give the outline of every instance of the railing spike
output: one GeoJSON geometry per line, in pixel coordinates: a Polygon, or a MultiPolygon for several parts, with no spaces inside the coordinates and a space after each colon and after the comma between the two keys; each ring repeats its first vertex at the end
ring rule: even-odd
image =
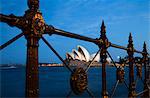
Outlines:
{"type": "Polygon", "coordinates": [[[104,21],[102,21],[101,29],[100,33],[101,31],[100,39],[99,39],[102,43],[98,45],[101,50],[100,55],[102,66],[102,97],[104,98],[108,98],[107,86],[106,79],[107,81],[106,76],[106,60],[107,56],[106,52],[109,45],[109,44],[108,40],[106,36],[106,32],[105,28],[104,21]]]}
{"type": "Polygon", "coordinates": [[[127,49],[128,47],[127,51],[129,58],[129,90],[128,97],[132,97],[130,98],[134,97],[133,98],[136,96],[135,87],[134,74],[134,55],[133,57],[134,53],[134,49],[132,37],[132,35],[130,32],[129,37],[128,44],[127,49]]]}
{"type": "Polygon", "coordinates": [[[144,40],[143,48],[143,52],[147,54],[146,43],[144,40]]]}
{"type": "Polygon", "coordinates": [[[104,23],[104,19],[102,22],[101,28],[101,32],[100,30],[101,36],[99,37],[103,38],[106,38],[106,33],[105,35],[106,31],[106,27],[104,23]]]}
{"type": "Polygon", "coordinates": [[[40,9],[39,8],[39,0],[28,0],[27,4],[28,4],[29,9],[34,10],[40,9]]]}
{"type": "Polygon", "coordinates": [[[148,55],[146,47],[146,43],[144,41],[143,48],[143,52],[142,56],[143,54],[143,58],[142,62],[144,66],[144,89],[142,90],[148,90],[148,91],[143,93],[142,97],[149,97],[150,96],[149,91],[147,84],[147,82],[149,78],[149,76],[147,70],[147,66],[149,62],[148,61],[148,55]]]}
{"type": "Polygon", "coordinates": [[[128,45],[131,45],[129,46],[128,47],[132,46],[131,47],[133,48],[133,41],[131,31],[129,35],[129,41],[128,39],[129,44],[128,45]]]}

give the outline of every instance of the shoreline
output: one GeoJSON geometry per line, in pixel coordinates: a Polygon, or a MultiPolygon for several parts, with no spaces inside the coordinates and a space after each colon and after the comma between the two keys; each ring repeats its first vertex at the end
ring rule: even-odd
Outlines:
{"type": "MultiPolygon", "coordinates": [[[[55,64],[48,64],[48,63],[47,64],[39,64],[39,67],[66,67],[63,64],[57,64],[55,63],[55,64]]],[[[23,64],[0,64],[1,69],[2,67],[27,67],[24,65],[23,64]]],[[[93,65],[91,65],[91,67],[102,67],[102,64],[93,64],[93,65]]],[[[115,67],[113,64],[106,64],[107,67],[115,67]]],[[[70,67],[76,67],[75,65],[69,65],[70,67]]],[[[116,66],[120,66],[120,64],[116,64],[116,66]]],[[[128,64],[125,65],[127,68],[129,65],[128,64]]],[[[137,65],[136,63],[135,65],[137,65]]],[[[79,66],[80,66],[80,65],[79,66]]],[[[85,65],[86,66],[86,65],[85,65]]],[[[122,65],[121,66],[122,66],[122,65]]],[[[123,65],[124,66],[124,65],[123,65]]],[[[83,66],[82,67],[83,67],[83,66]]],[[[147,67],[148,67],[148,66],[147,67]]]]}

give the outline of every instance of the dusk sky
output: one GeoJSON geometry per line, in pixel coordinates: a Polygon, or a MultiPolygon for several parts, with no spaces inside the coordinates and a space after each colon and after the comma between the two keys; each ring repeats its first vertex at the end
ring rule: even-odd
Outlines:
{"type": "MultiPolygon", "coordinates": [[[[129,33],[131,32],[133,37],[133,41],[135,49],[142,51],[144,41],[146,42],[148,51],[150,54],[150,0],[40,0],[40,10],[43,14],[44,19],[46,23],[55,27],[63,30],[93,38],[99,38],[100,34],[100,27],[103,19],[104,20],[106,27],[107,36],[110,42],[123,46],[127,46],[129,33]]],[[[74,47],[75,49],[77,45],[81,45],[85,47],[91,54],[97,52],[99,48],[95,44],[87,42],[55,35],[49,36],[44,34],[44,36],[65,60],[65,55],[67,52],[71,52],[74,47]]],[[[22,37],[4,49],[0,51],[0,64],[26,64],[26,41],[24,37],[22,37]]],[[[12,14],[19,16],[25,15],[23,14],[28,8],[27,4],[27,0],[0,0],[0,12],[7,15],[12,14]]],[[[39,46],[39,62],[46,63],[61,63],[60,61],[44,43],[40,39],[39,46]]],[[[4,23],[0,22],[0,46],[21,32],[22,31],[15,27],[11,27],[4,23]]],[[[111,48],[108,49],[108,50],[114,59],[117,60],[117,56],[121,56],[123,57],[127,55],[127,51],[111,48]]],[[[135,54],[136,57],[141,55],[135,54]]]]}

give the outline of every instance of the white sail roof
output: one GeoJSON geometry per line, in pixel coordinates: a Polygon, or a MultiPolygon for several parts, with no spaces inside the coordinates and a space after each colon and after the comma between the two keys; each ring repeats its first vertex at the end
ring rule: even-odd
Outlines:
{"type": "Polygon", "coordinates": [[[99,52],[95,58],[96,53],[92,54],[90,57],[90,61],[92,61],[94,57],[95,57],[94,61],[99,62],[100,60],[100,54],[99,52]]]}
{"type": "Polygon", "coordinates": [[[87,48],[86,50],[83,46],[78,45],[77,47],[79,52],[82,54],[82,60],[85,60],[87,63],[90,59],[90,55],[88,51],[87,52],[87,48]]]}
{"type": "Polygon", "coordinates": [[[82,60],[82,58],[81,53],[74,49],[73,48],[72,53],[74,53],[74,59],[81,60],[82,60]]]}
{"type": "Polygon", "coordinates": [[[74,60],[74,54],[72,53],[66,53],[66,58],[68,59],[72,58],[70,59],[74,60]]]}
{"type": "Polygon", "coordinates": [[[107,57],[106,59],[108,63],[111,63],[111,58],[107,57]]]}
{"type": "MultiPolygon", "coordinates": [[[[99,62],[100,62],[100,54],[99,52],[95,58],[96,53],[92,54],[90,57],[90,61],[92,61],[94,57],[95,57],[94,61],[99,62]]],[[[106,59],[108,63],[111,63],[111,58],[107,57],[106,59]]]]}
{"type": "MultiPolygon", "coordinates": [[[[98,53],[96,57],[95,58],[96,53],[93,53],[91,56],[89,53],[87,50],[87,48],[86,50],[83,46],[79,45],[77,46],[78,50],[74,49],[73,49],[71,53],[67,53],[66,56],[67,59],[71,58],[71,59],[75,60],[84,61],[88,62],[93,60],[94,56],[95,57],[94,61],[96,62],[100,62],[100,52],[98,53]]],[[[107,62],[110,63],[111,63],[111,59],[110,58],[106,58],[107,62]]]]}

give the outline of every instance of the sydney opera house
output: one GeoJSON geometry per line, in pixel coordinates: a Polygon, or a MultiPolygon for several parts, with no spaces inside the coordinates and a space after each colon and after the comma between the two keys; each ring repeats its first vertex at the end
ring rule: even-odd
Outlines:
{"type": "MultiPolygon", "coordinates": [[[[93,64],[92,62],[92,65],[90,66],[99,66],[100,65],[99,61],[100,63],[100,53],[98,53],[98,55],[96,57],[95,56],[96,54],[97,53],[90,54],[87,49],[80,45],[79,46],[78,44],[77,49],[72,49],[72,52],[70,52],[66,53],[66,60],[69,64],[73,66],[74,64],[74,66],[79,65],[88,65],[93,59],[93,64]],[[95,58],[94,61],[93,58],[95,57],[95,58]]],[[[112,63],[111,62],[111,59],[109,58],[106,59],[108,64],[112,63]]]]}

